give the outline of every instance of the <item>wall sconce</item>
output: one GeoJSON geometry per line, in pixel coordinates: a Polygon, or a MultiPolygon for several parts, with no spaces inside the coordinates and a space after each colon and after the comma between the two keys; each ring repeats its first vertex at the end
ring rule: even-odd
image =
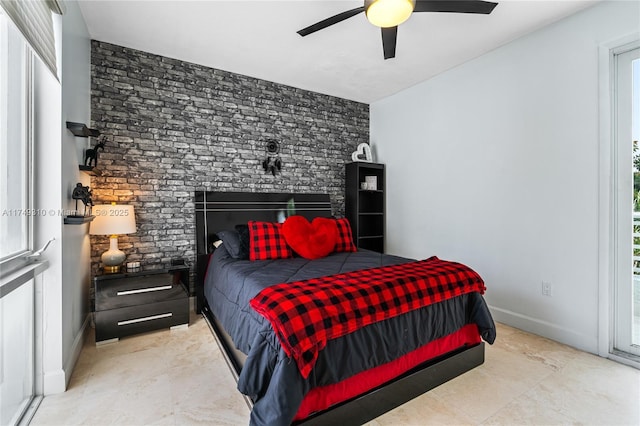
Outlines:
{"type": "Polygon", "coordinates": [[[126,258],[125,253],[118,249],[118,234],[128,234],[136,232],[136,227],[134,207],[130,205],[119,205],[114,203],[109,205],[94,205],[93,210],[96,219],[90,223],[90,235],[110,235],[110,248],[102,254],[101,258],[105,273],[118,273],[126,258]]]}

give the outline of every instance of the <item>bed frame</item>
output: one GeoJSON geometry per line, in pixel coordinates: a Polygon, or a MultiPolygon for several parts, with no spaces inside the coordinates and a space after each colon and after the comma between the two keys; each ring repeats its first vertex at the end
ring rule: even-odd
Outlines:
{"type": "MultiPolygon", "coordinates": [[[[204,279],[215,232],[228,229],[234,229],[235,224],[245,223],[249,220],[276,221],[291,214],[297,214],[311,219],[315,217],[328,217],[332,215],[329,194],[252,193],[244,192],[210,192],[196,191],[195,196],[196,234],[196,310],[205,317],[228,364],[236,381],[247,357],[235,348],[232,340],[212,313],[204,297],[204,279]]],[[[339,424],[344,425],[359,425],[367,422],[452,379],[484,363],[484,342],[477,345],[461,349],[425,363],[384,385],[309,417],[298,424],[311,425],[339,424]]],[[[252,401],[245,396],[248,405],[252,409],[252,401]]]]}

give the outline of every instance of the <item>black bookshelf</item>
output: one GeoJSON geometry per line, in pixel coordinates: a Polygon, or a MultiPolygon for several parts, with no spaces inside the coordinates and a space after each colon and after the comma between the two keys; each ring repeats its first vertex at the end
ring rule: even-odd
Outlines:
{"type": "Polygon", "coordinates": [[[385,168],[383,164],[364,162],[346,163],[346,174],[345,213],[351,224],[354,240],[358,248],[366,249],[382,253],[384,252],[385,217],[385,168]],[[362,184],[366,182],[367,177],[375,177],[375,188],[369,187],[363,188],[362,184]]]}

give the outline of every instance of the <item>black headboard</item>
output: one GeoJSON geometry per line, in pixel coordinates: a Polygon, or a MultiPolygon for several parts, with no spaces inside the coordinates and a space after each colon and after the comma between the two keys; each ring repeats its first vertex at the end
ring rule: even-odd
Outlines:
{"type": "Polygon", "coordinates": [[[329,194],[258,193],[244,192],[227,192],[195,191],[196,242],[196,279],[195,286],[197,301],[197,312],[201,311],[203,296],[203,283],[209,256],[209,247],[216,232],[224,230],[232,230],[238,224],[245,224],[250,220],[277,222],[293,214],[301,215],[309,219],[317,217],[331,217],[332,212],[329,194]]]}

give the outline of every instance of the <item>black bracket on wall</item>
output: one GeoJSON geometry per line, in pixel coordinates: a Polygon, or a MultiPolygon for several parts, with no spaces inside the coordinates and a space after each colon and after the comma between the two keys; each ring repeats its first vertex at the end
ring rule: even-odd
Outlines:
{"type": "Polygon", "coordinates": [[[74,136],[81,137],[96,137],[100,135],[100,131],[96,129],[92,129],[87,127],[85,123],[78,123],[66,121],[66,127],[72,132],[74,136]]]}

